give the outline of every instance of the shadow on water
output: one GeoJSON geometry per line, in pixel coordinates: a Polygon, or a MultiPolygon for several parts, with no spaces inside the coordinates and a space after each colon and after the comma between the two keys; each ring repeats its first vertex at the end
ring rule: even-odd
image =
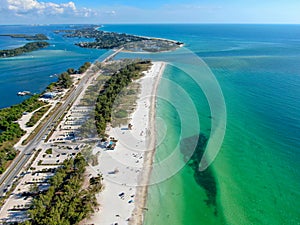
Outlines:
{"type": "Polygon", "coordinates": [[[213,175],[213,173],[209,166],[205,171],[199,171],[199,164],[204,153],[205,149],[208,139],[204,134],[199,134],[199,136],[194,136],[183,139],[180,146],[181,152],[184,156],[184,160],[187,164],[193,171],[194,175],[194,178],[198,185],[200,185],[205,191],[207,196],[206,205],[215,207],[215,215],[217,216],[216,200],[217,194],[217,190],[216,181],[213,175]],[[195,148],[194,146],[195,140],[199,139],[195,148]]]}

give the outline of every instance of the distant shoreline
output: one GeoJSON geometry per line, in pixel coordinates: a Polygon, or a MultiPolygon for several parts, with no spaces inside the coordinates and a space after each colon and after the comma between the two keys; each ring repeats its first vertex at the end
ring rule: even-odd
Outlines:
{"type": "Polygon", "coordinates": [[[29,41],[36,40],[36,41],[49,40],[49,39],[46,35],[42,34],[29,35],[25,34],[0,34],[0,36],[7,36],[13,38],[24,38],[29,41]]]}
{"type": "Polygon", "coordinates": [[[49,43],[44,41],[39,41],[37,42],[30,42],[22,46],[17,48],[11,49],[0,50],[0,58],[6,58],[13,57],[21,55],[25,53],[27,53],[41,49],[45,48],[49,46],[49,43]]]}
{"type": "Polygon", "coordinates": [[[69,38],[81,38],[94,39],[87,41],[82,41],[74,44],[82,48],[108,49],[113,49],[123,47],[125,51],[136,52],[159,52],[172,51],[183,46],[184,43],[177,41],[169,39],[143,36],[139,35],[135,35],[124,33],[115,32],[107,31],[103,31],[100,26],[93,25],[88,26],[76,29],[70,29],[56,30],[55,33],[64,33],[63,36],[69,38]]]}

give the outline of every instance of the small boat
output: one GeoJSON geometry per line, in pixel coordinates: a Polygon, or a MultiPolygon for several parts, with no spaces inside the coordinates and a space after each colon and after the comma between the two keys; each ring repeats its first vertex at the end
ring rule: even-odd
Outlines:
{"type": "Polygon", "coordinates": [[[17,94],[18,96],[22,96],[31,95],[31,92],[29,91],[21,91],[23,92],[18,92],[17,94]]]}

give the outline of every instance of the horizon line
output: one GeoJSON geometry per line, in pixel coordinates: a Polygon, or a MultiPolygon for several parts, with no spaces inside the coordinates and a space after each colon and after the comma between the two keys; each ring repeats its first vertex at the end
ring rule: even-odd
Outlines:
{"type": "Polygon", "coordinates": [[[15,26],[28,25],[32,26],[55,25],[300,25],[300,23],[229,23],[223,22],[225,23],[216,22],[212,22],[206,23],[208,22],[203,23],[199,22],[166,22],[158,23],[154,22],[148,23],[149,22],[141,23],[134,23],[130,22],[126,23],[127,22],[123,23],[39,23],[26,23],[22,24],[18,23],[14,24],[2,24],[0,23],[1,26],[6,26],[4,25],[11,26],[15,26]]]}

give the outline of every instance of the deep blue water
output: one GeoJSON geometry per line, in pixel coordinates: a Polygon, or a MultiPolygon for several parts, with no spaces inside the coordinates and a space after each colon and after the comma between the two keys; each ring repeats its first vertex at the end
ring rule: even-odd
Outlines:
{"type": "MultiPolygon", "coordinates": [[[[20,91],[29,91],[33,93],[41,93],[49,83],[56,81],[57,77],[55,75],[63,72],[67,69],[72,67],[76,69],[81,66],[84,62],[92,62],[105,53],[107,50],[86,49],[80,48],[74,45],[77,39],[69,39],[62,37],[62,35],[53,33],[56,30],[71,27],[67,25],[39,26],[2,26],[0,28],[0,34],[13,34],[17,33],[24,34],[32,34],[42,33],[46,35],[50,38],[49,42],[50,46],[44,49],[32,52],[19,56],[10,58],[0,59],[0,108],[6,107],[23,101],[25,97],[20,97],[15,94],[20,91]]],[[[7,37],[0,37],[0,49],[8,49],[21,46],[28,42],[24,39],[18,39],[7,37]]]]}

